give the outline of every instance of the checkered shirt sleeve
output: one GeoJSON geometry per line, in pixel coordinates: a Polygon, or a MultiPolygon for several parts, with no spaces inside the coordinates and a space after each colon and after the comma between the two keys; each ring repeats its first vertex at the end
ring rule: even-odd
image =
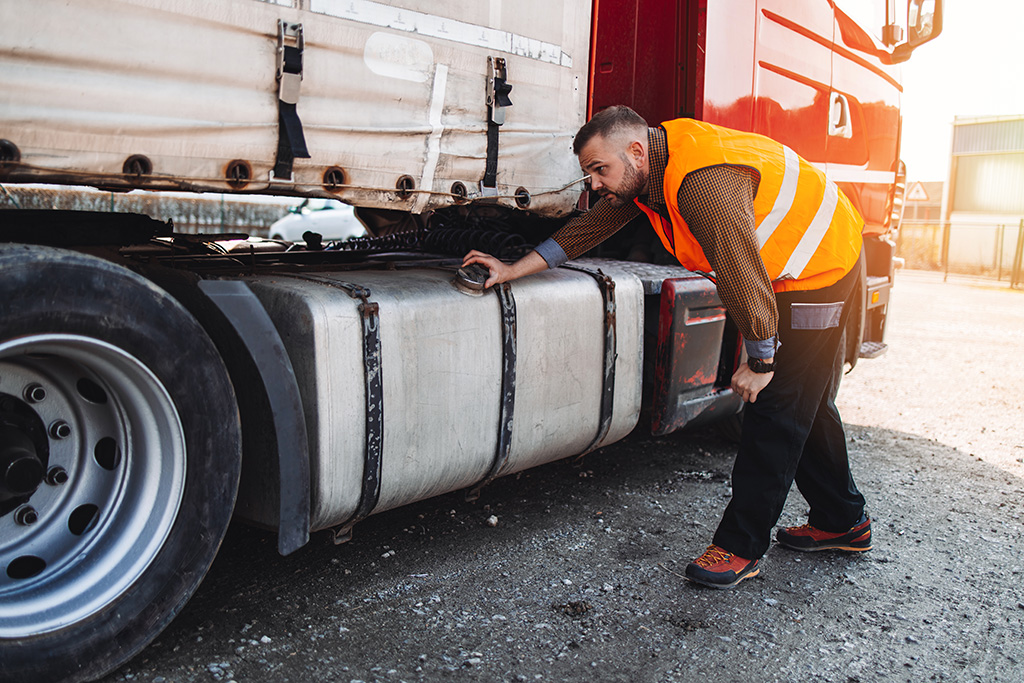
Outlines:
{"type": "Polygon", "coordinates": [[[628,222],[642,213],[635,203],[630,203],[620,207],[615,207],[602,197],[589,211],[573,219],[550,237],[562,248],[568,260],[575,259],[612,236],[628,222]]]}
{"type": "Polygon", "coordinates": [[[680,213],[703,251],[714,271],[719,296],[747,341],[773,340],[777,333],[778,316],[776,302],[768,275],[760,255],[755,230],[754,199],[760,177],[755,170],[740,166],[722,165],[700,169],[687,175],[678,192],[680,213]]]}

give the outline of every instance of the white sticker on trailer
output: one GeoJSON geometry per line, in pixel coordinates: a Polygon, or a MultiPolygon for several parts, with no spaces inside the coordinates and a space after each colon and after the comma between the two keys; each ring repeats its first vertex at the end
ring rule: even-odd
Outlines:
{"type": "Polygon", "coordinates": [[[370,71],[378,75],[414,82],[425,82],[429,77],[434,64],[433,54],[430,45],[423,41],[383,32],[375,32],[367,41],[364,47],[364,62],[370,71]]]}
{"type": "Polygon", "coordinates": [[[561,46],[505,31],[387,5],[369,0],[310,0],[310,11],[370,25],[413,33],[424,36],[508,53],[570,68],[572,64],[572,57],[561,50],[561,46]]]}

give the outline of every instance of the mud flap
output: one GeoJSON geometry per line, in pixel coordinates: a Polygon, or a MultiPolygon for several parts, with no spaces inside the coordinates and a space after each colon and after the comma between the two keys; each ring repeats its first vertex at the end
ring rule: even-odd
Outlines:
{"type": "Polygon", "coordinates": [[[698,417],[712,412],[724,415],[735,413],[741,406],[741,402],[728,387],[716,387],[726,320],[726,313],[713,284],[703,278],[668,278],[662,283],[661,292],[652,409],[652,434],[661,435],[678,430],[698,417]]]}

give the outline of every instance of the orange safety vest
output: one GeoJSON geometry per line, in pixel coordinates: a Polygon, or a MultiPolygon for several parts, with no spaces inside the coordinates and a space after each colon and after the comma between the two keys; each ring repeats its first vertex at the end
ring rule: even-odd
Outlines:
{"type": "Polygon", "coordinates": [[[671,222],[637,200],[636,204],[646,213],[667,250],[689,270],[711,272],[711,265],[679,212],[678,191],[686,175],[696,170],[722,164],[746,166],[759,171],[760,179],[754,200],[756,235],[761,256],[775,292],[819,289],[836,283],[854,267],[860,254],[863,221],[847,198],[825,174],[797,155],[789,148],[762,135],[738,131],[690,119],[678,119],[661,124],[667,133],[669,159],[664,178],[664,193],[671,222]]]}

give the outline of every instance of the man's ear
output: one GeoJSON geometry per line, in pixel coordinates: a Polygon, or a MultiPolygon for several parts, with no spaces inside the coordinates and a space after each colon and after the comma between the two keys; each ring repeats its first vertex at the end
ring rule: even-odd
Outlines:
{"type": "Polygon", "coordinates": [[[634,140],[628,145],[627,150],[628,156],[634,163],[638,169],[642,167],[646,154],[646,147],[638,140],[634,140]]]}

